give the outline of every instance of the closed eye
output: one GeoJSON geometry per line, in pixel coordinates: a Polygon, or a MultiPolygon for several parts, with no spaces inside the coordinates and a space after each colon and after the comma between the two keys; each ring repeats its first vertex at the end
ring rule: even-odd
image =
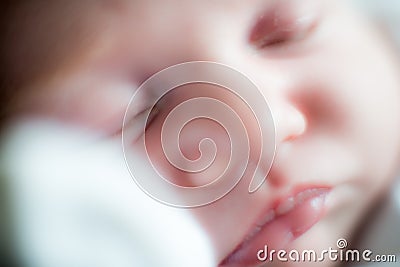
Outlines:
{"type": "MultiPolygon", "coordinates": [[[[249,42],[258,48],[262,48],[275,47],[302,40],[308,37],[309,34],[313,31],[317,24],[318,13],[316,8],[297,8],[294,5],[287,1],[278,2],[278,4],[261,15],[256,22],[250,34],[249,42]]],[[[307,3],[310,1],[305,1],[304,5],[311,5],[314,3],[307,3]]]]}
{"type": "Polygon", "coordinates": [[[159,115],[161,110],[160,109],[159,105],[156,104],[156,105],[151,108],[149,115],[146,122],[145,131],[147,131],[152,125],[156,119],[158,115],[159,115]]]}
{"type": "Polygon", "coordinates": [[[160,113],[160,108],[157,103],[156,105],[152,106],[150,106],[135,114],[124,126],[124,131],[126,136],[129,136],[129,139],[134,140],[133,142],[135,142],[143,136],[155,122],[157,118],[160,113]]]}

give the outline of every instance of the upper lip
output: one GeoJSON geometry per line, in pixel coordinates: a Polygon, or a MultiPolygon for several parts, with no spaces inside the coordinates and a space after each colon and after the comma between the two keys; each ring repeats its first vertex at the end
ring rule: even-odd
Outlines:
{"type": "Polygon", "coordinates": [[[296,190],[292,190],[291,193],[279,197],[268,205],[266,207],[256,221],[255,221],[247,232],[247,233],[237,246],[221,261],[220,265],[224,265],[230,263],[233,259],[235,257],[235,253],[248,245],[253,239],[267,224],[280,216],[286,214],[302,203],[306,200],[326,192],[330,189],[326,186],[314,186],[312,187],[301,187],[296,190]]]}

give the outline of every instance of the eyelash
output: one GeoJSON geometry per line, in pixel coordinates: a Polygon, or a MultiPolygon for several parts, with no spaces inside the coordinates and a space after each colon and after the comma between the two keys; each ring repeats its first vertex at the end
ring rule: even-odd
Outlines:
{"type": "Polygon", "coordinates": [[[133,143],[137,143],[135,142],[141,138],[149,129],[153,124],[156,119],[157,121],[157,117],[161,111],[161,110],[158,106],[158,102],[156,105],[148,107],[137,113],[128,121],[127,122],[124,127],[128,129],[129,133],[128,135],[132,137],[133,143]],[[142,127],[144,122],[146,123],[144,129],[142,127]],[[147,117],[145,116],[147,113],[148,115],[147,117]],[[150,113],[148,114],[148,113],[150,109],[150,113]]]}
{"type": "Polygon", "coordinates": [[[160,111],[161,111],[158,103],[152,107],[150,111],[149,115],[146,122],[145,131],[146,131],[151,127],[152,123],[156,120],[158,115],[159,115],[160,111]]]}
{"type": "Polygon", "coordinates": [[[256,46],[260,48],[272,47],[276,47],[284,45],[290,43],[303,40],[307,37],[308,33],[307,31],[301,30],[300,31],[294,30],[290,30],[284,31],[286,30],[280,30],[282,31],[277,31],[272,33],[268,36],[262,39],[257,42],[256,46]]]}
{"type": "Polygon", "coordinates": [[[305,14],[296,14],[296,11],[287,11],[283,12],[278,9],[273,12],[268,12],[267,14],[260,17],[253,28],[249,37],[249,42],[257,48],[259,49],[279,47],[306,39],[309,35],[317,26],[317,18],[315,13],[305,14]]]}

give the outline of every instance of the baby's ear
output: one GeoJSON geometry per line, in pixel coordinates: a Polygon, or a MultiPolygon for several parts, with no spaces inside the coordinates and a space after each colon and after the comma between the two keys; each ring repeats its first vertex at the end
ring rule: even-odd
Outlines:
{"type": "Polygon", "coordinates": [[[204,231],[192,216],[190,210],[173,208],[157,202],[141,191],[133,181],[126,167],[119,139],[107,141],[89,133],[52,122],[30,121],[9,129],[3,140],[0,152],[1,164],[11,189],[11,207],[15,215],[15,235],[18,253],[27,266],[42,267],[61,266],[128,266],[195,266],[204,267],[216,265],[211,245],[204,231]]]}

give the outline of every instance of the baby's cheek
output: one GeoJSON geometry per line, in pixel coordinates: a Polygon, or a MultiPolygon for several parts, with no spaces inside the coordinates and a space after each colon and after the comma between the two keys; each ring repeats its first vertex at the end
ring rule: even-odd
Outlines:
{"type": "Polygon", "coordinates": [[[301,89],[292,96],[293,102],[304,116],[307,121],[307,133],[328,132],[332,133],[334,132],[345,131],[346,125],[350,123],[348,113],[349,111],[340,99],[337,92],[333,91],[333,92],[328,89],[322,84],[308,84],[300,86],[304,89],[301,89]]]}
{"type": "MultiPolygon", "coordinates": [[[[240,172],[243,162],[254,161],[254,166],[261,147],[259,127],[252,111],[243,100],[239,98],[227,89],[208,84],[190,84],[175,89],[161,98],[154,108],[158,110],[157,116],[151,120],[140,140],[135,142],[145,142],[146,152],[153,165],[162,175],[172,182],[181,186],[199,186],[208,184],[220,178],[222,179],[233,170],[233,172],[240,172]],[[212,108],[206,106],[211,103],[219,106],[212,108]],[[238,139],[241,133],[245,134],[242,139],[238,139]]],[[[131,149],[136,149],[134,144],[131,149]]]]}
{"type": "Polygon", "coordinates": [[[337,13],[341,20],[329,20],[325,23],[326,31],[337,39],[330,42],[326,41],[311,57],[306,59],[301,65],[308,68],[299,67],[295,69],[301,74],[296,88],[291,95],[293,102],[297,104],[307,119],[307,131],[309,135],[304,136],[309,139],[323,137],[333,140],[342,148],[349,152],[356,161],[360,163],[361,169],[356,178],[366,192],[377,192],[387,182],[395,167],[399,152],[399,129],[400,85],[398,71],[398,63],[394,64],[394,55],[390,53],[388,47],[380,40],[381,36],[375,35],[371,28],[353,15],[345,13],[337,13]]]}

